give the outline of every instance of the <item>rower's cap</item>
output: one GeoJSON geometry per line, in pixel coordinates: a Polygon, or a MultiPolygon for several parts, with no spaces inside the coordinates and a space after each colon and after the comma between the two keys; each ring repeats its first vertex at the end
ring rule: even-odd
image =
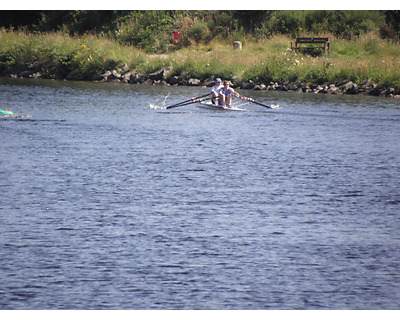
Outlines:
{"type": "Polygon", "coordinates": [[[215,81],[216,82],[221,82],[221,79],[220,78],[216,78],[215,81]]]}

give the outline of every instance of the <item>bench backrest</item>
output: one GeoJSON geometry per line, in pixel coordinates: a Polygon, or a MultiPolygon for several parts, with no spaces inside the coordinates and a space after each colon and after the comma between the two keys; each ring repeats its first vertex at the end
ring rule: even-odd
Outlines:
{"type": "Polygon", "coordinates": [[[316,38],[311,37],[307,38],[297,38],[296,41],[298,43],[325,43],[329,42],[329,38],[316,38]]]}

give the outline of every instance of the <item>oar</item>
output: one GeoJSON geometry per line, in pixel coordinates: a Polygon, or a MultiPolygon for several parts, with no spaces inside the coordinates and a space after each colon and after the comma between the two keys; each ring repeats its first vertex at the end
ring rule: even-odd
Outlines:
{"type": "Polygon", "coordinates": [[[3,109],[5,110],[0,110],[0,113],[7,114],[12,114],[10,115],[15,114],[13,112],[7,109],[3,109]]]}
{"type": "Polygon", "coordinates": [[[211,94],[212,93],[207,93],[207,94],[197,97],[192,98],[175,104],[167,107],[165,108],[169,109],[167,108],[177,107],[183,105],[189,104],[193,102],[194,101],[207,96],[211,94]]]}
{"type": "Polygon", "coordinates": [[[182,104],[184,105],[189,102],[191,102],[198,99],[205,97],[211,94],[211,93],[211,92],[204,95],[197,97],[192,98],[175,104],[170,106],[166,107],[168,109],[174,107],[181,106],[182,104]]]}
{"type": "Polygon", "coordinates": [[[210,98],[202,99],[198,99],[192,98],[195,99],[184,103],[182,102],[181,104],[177,105],[178,104],[174,105],[172,105],[165,108],[168,109],[179,107],[185,106],[191,104],[200,102],[212,99],[210,96],[210,98]]]}
{"type": "Polygon", "coordinates": [[[263,106],[263,107],[273,109],[272,107],[261,103],[256,101],[252,98],[245,97],[241,96],[240,99],[251,102],[258,105],[263,106]]]}

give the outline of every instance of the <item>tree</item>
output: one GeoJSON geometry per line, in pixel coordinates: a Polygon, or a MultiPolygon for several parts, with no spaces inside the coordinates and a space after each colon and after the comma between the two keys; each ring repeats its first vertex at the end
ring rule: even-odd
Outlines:
{"type": "Polygon", "coordinates": [[[239,26],[242,26],[246,31],[250,32],[254,31],[257,27],[261,27],[264,22],[268,20],[272,16],[275,11],[269,10],[238,10],[233,12],[233,18],[238,20],[239,26]]]}
{"type": "Polygon", "coordinates": [[[12,27],[17,28],[24,26],[30,27],[40,19],[40,11],[28,10],[0,10],[0,27],[8,28],[12,27]]]}
{"type": "Polygon", "coordinates": [[[394,41],[397,42],[400,40],[400,11],[398,10],[387,10],[389,11],[385,11],[385,24],[382,24],[379,30],[381,38],[385,39],[389,39],[394,41]]]}
{"type": "Polygon", "coordinates": [[[66,30],[71,34],[82,34],[86,32],[98,32],[110,26],[115,20],[121,16],[125,15],[130,11],[108,10],[47,10],[40,12],[40,17],[35,28],[41,31],[66,30]]]}

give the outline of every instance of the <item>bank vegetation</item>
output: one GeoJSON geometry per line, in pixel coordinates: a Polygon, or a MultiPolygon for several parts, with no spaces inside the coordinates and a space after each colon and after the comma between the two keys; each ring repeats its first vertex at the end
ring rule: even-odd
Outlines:
{"type": "Polygon", "coordinates": [[[342,21],[361,15],[351,25],[350,20],[339,29],[340,22],[328,24],[324,19],[329,14],[333,17],[335,12],[325,12],[313,11],[314,17],[311,24],[305,12],[284,13],[260,12],[264,19],[262,24],[238,13],[215,14],[213,20],[204,12],[190,15],[183,12],[170,12],[176,15],[180,14],[179,24],[163,11],[132,12],[113,20],[113,24],[99,31],[71,32],[71,27],[55,28],[45,31],[40,29],[40,23],[34,28],[12,26],[0,29],[0,75],[27,78],[61,79],[142,83],[184,84],[201,85],[209,83],[216,77],[232,80],[236,86],[263,89],[305,90],[333,86],[339,87],[350,82],[356,85],[348,93],[365,93],[377,95],[398,96],[400,92],[400,46],[398,42],[398,32],[388,21],[383,12],[371,12],[367,18],[365,13],[352,12],[341,16],[342,21]],[[305,52],[292,52],[289,45],[298,36],[329,37],[331,42],[331,54],[322,54],[317,51],[305,52]],[[233,41],[240,41],[243,46],[241,50],[233,49],[233,41]],[[179,39],[174,42],[172,32],[179,30],[179,39]],[[368,85],[368,90],[354,90],[368,85]]]}

